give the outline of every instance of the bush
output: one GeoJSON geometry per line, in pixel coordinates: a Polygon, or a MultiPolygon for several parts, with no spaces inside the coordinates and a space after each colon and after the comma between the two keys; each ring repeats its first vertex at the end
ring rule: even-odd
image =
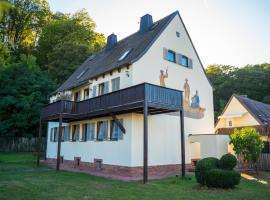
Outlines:
{"type": "Polygon", "coordinates": [[[219,165],[221,169],[229,170],[233,170],[234,168],[237,164],[237,160],[235,156],[229,153],[224,155],[223,155],[220,160],[219,165]]]}
{"type": "Polygon", "coordinates": [[[205,181],[206,172],[209,170],[218,168],[219,164],[219,160],[216,158],[212,157],[208,157],[203,159],[198,162],[195,168],[195,175],[197,182],[201,184],[201,185],[205,185],[206,182],[205,181]]]}
{"type": "Polygon", "coordinates": [[[240,183],[240,173],[232,170],[214,169],[212,169],[207,171],[206,176],[205,178],[207,187],[225,188],[226,189],[230,188],[234,188],[234,186],[240,183]]]}

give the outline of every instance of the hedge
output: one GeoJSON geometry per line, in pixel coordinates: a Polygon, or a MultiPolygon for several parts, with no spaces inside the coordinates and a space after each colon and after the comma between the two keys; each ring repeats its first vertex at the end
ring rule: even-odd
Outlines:
{"type": "Polygon", "coordinates": [[[206,172],[209,170],[218,168],[219,164],[219,160],[216,158],[212,157],[208,157],[203,159],[198,162],[195,168],[195,175],[197,182],[204,186],[206,183],[205,176],[206,178],[206,172]]]}
{"type": "Polygon", "coordinates": [[[240,183],[240,173],[232,170],[216,169],[211,169],[206,172],[206,175],[205,179],[207,187],[223,188],[227,189],[230,188],[234,188],[235,186],[236,185],[240,183]]]}
{"type": "Polygon", "coordinates": [[[235,156],[229,153],[224,155],[223,155],[220,160],[219,164],[221,169],[229,170],[233,170],[234,168],[237,164],[237,160],[235,156]]]}

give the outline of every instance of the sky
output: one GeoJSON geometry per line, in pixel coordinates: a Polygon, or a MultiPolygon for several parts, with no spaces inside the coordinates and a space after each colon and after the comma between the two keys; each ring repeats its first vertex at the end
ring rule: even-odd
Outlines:
{"type": "Polygon", "coordinates": [[[147,13],[152,15],[154,21],[164,17],[177,10],[178,10],[185,24],[204,66],[205,67],[211,64],[220,64],[233,65],[238,67],[242,67],[247,64],[258,64],[267,62],[270,63],[270,0],[49,0],[50,7],[54,12],[59,11],[65,13],[73,13],[84,8],[88,11],[90,15],[97,25],[96,31],[103,33],[106,37],[112,33],[116,34],[119,40],[137,31],[139,27],[140,17],[147,13]]]}

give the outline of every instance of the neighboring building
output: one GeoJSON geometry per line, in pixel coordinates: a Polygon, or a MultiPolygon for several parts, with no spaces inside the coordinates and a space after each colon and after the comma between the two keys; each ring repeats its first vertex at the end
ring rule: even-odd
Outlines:
{"type": "Polygon", "coordinates": [[[214,156],[218,157],[224,152],[216,150],[217,135],[214,135],[213,89],[206,76],[204,69],[184,24],[178,12],[174,12],[168,16],[155,22],[152,21],[152,16],[147,14],[141,18],[139,31],[117,42],[117,36],[113,34],[108,37],[106,49],[88,58],[51,97],[51,103],[42,110],[42,119],[49,121],[47,149],[46,156],[51,159],[57,158],[57,138],[60,114],[64,122],[63,136],[61,144],[61,155],[65,163],[71,163],[75,160],[83,165],[85,170],[93,170],[101,168],[100,172],[133,178],[142,177],[143,166],[148,165],[150,176],[160,175],[175,174],[180,172],[181,156],[181,128],[184,129],[186,145],[185,150],[185,160],[188,168],[193,160],[208,156],[214,156]],[[191,137],[204,134],[213,137],[202,142],[209,151],[201,149],[200,140],[191,137]],[[180,113],[184,108],[184,126],[180,127],[180,113]],[[145,108],[148,108],[149,117],[144,117],[143,113],[147,114],[145,108]],[[183,100],[181,90],[184,90],[183,100]]]}
{"type": "MultiPolygon", "coordinates": [[[[230,99],[223,111],[222,115],[219,116],[215,128],[215,132],[218,134],[232,134],[235,128],[254,127],[261,134],[261,138],[263,139],[265,146],[263,153],[269,153],[269,145],[270,137],[269,139],[270,131],[270,105],[266,104],[250,99],[244,95],[233,95],[230,99]]],[[[232,152],[232,148],[230,146],[228,151],[232,152]]]]}

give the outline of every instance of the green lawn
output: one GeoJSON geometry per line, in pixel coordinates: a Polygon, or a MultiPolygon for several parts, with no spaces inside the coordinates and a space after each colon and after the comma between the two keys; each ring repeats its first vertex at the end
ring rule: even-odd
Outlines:
{"type": "MultiPolygon", "coordinates": [[[[63,200],[74,199],[122,199],[156,199],[154,200],[163,199],[167,200],[178,199],[188,200],[193,199],[210,199],[231,200],[235,199],[240,200],[249,200],[260,199],[258,200],[270,199],[270,186],[261,184],[256,182],[244,181],[234,190],[223,190],[200,188],[193,177],[191,180],[183,180],[175,177],[161,180],[151,181],[145,185],[140,182],[125,182],[87,175],[88,174],[67,172],[62,171],[57,173],[54,169],[51,169],[44,166],[40,168],[35,168],[35,164],[34,155],[27,153],[0,153],[0,200],[11,200],[24,199],[28,200],[35,199],[44,199],[48,200],[59,199],[63,200]]],[[[264,175],[270,177],[270,173],[264,172],[264,175]]]]}

